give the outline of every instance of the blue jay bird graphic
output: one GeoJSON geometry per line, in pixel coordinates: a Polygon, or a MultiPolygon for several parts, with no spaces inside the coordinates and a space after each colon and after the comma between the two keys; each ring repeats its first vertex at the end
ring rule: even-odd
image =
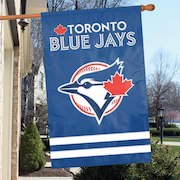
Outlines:
{"type": "Polygon", "coordinates": [[[122,67],[123,61],[119,61],[119,57],[116,61],[106,68],[102,70],[93,72],[86,72],[88,73],[81,76],[74,82],[67,83],[62,85],[58,87],[58,91],[62,93],[69,94],[76,94],[84,98],[89,104],[93,109],[96,115],[96,119],[99,125],[101,123],[104,113],[106,109],[109,104],[114,98],[116,96],[112,96],[104,87],[104,82],[106,82],[111,79],[112,76],[117,72],[122,75],[123,65],[122,67]]]}

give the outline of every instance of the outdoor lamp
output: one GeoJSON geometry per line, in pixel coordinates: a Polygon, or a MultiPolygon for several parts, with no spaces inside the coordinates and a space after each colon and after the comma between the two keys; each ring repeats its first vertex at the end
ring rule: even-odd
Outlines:
{"type": "Polygon", "coordinates": [[[163,119],[165,115],[165,108],[162,107],[162,103],[161,106],[157,109],[158,113],[158,117],[160,118],[160,141],[162,145],[163,143],[163,119]]]}
{"type": "Polygon", "coordinates": [[[21,26],[21,30],[24,31],[26,26],[29,24],[27,20],[26,19],[22,19],[17,23],[21,26]]]}
{"type": "Polygon", "coordinates": [[[165,114],[165,108],[162,107],[162,103],[158,109],[157,108],[158,114],[159,119],[160,118],[164,118],[165,114]]]}

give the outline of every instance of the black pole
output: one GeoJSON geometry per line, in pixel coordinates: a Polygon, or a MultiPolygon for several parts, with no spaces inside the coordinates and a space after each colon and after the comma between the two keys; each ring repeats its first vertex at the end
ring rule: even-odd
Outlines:
{"type": "Polygon", "coordinates": [[[78,10],[78,1],[76,0],[75,5],[75,10],[78,10]]]}
{"type": "Polygon", "coordinates": [[[163,117],[161,117],[160,120],[161,121],[160,124],[161,122],[160,127],[160,141],[162,146],[163,142],[163,117]]]}

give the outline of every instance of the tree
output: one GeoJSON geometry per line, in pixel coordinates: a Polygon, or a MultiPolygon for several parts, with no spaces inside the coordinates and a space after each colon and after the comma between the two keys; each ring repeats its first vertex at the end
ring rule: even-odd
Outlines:
{"type": "Polygon", "coordinates": [[[73,8],[75,4],[74,1],[70,0],[69,1],[63,0],[48,0],[47,7],[48,5],[48,11],[52,12],[57,11],[70,10],[75,9],[73,8]]]}
{"type": "Polygon", "coordinates": [[[24,172],[31,172],[39,169],[42,167],[44,167],[46,161],[45,158],[43,150],[44,146],[37,128],[34,122],[32,122],[27,125],[24,135],[21,137],[20,154],[20,170],[24,172]]]}
{"type": "Polygon", "coordinates": [[[180,112],[176,110],[177,111],[171,110],[166,113],[167,121],[166,122],[171,124],[176,120],[179,118],[180,114],[180,112]]]}
{"type": "Polygon", "coordinates": [[[125,0],[85,0],[71,0],[67,1],[63,0],[48,0],[48,10],[51,11],[60,11],[65,10],[82,9],[89,9],[104,8],[119,7],[125,5],[130,4],[131,1],[125,0]]]}
{"type": "Polygon", "coordinates": [[[179,179],[180,177],[177,173],[177,166],[179,157],[170,147],[166,146],[159,145],[156,143],[154,144],[152,144],[152,162],[150,163],[144,163],[133,165],[135,169],[134,170],[134,176],[133,174],[134,179],[143,179],[150,180],[155,179],[160,180],[169,179],[179,179]]]}
{"type": "Polygon", "coordinates": [[[158,129],[159,125],[157,115],[157,110],[160,106],[162,103],[166,108],[169,102],[169,94],[173,87],[174,87],[174,83],[173,80],[177,74],[179,69],[179,65],[178,65],[176,60],[175,63],[172,63],[172,59],[166,53],[162,51],[159,51],[159,52],[155,54],[154,59],[155,65],[154,72],[151,74],[149,79],[147,79],[148,100],[149,110],[150,117],[151,116],[155,116],[155,117],[158,129]]]}
{"type": "Polygon", "coordinates": [[[125,180],[129,179],[134,180],[140,179],[145,180],[153,180],[176,179],[178,180],[180,177],[180,173],[178,174],[177,170],[177,166],[179,157],[178,155],[174,153],[170,147],[159,145],[156,143],[152,145],[152,162],[150,163],[144,163],[125,165],[101,166],[103,167],[90,167],[82,168],[80,172],[78,174],[74,175],[74,180],[106,180],[112,179],[119,180],[125,180]]]}
{"type": "Polygon", "coordinates": [[[46,128],[47,128],[48,115],[47,114],[47,106],[46,102],[41,101],[37,106],[36,104],[36,109],[35,116],[37,127],[40,133],[40,134],[44,134],[48,133],[46,128]]]}
{"type": "Polygon", "coordinates": [[[35,115],[34,106],[34,88],[35,90],[34,84],[35,76],[38,73],[40,65],[43,61],[43,57],[44,57],[43,51],[42,34],[41,35],[42,28],[40,19],[39,18],[37,19],[33,19],[31,25],[31,39],[33,46],[33,61],[31,69],[31,73],[30,71],[22,80],[22,116],[22,120],[25,125],[33,121],[35,115]]]}
{"type": "Polygon", "coordinates": [[[169,91],[168,92],[168,99],[170,99],[166,102],[168,109],[168,111],[174,110],[175,111],[180,110],[179,107],[180,109],[180,83],[174,81],[173,83],[172,81],[172,85],[169,91]]]}

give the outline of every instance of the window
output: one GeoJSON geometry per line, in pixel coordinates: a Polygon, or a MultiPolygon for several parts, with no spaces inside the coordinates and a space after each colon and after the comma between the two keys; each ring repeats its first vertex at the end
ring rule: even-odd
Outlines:
{"type": "Polygon", "coordinates": [[[39,87],[42,91],[43,89],[43,85],[44,75],[41,71],[40,73],[39,82],[39,87]]]}

